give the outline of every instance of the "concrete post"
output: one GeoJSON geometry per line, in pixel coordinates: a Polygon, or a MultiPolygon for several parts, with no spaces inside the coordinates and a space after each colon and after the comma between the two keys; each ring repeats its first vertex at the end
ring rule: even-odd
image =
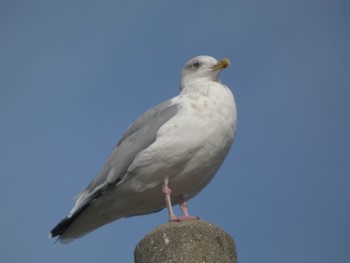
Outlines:
{"type": "Polygon", "coordinates": [[[189,221],[171,222],[158,226],[148,234],[139,242],[134,251],[135,263],[204,263],[237,263],[237,256],[234,241],[228,234],[213,224],[200,220],[187,220],[189,221]]]}

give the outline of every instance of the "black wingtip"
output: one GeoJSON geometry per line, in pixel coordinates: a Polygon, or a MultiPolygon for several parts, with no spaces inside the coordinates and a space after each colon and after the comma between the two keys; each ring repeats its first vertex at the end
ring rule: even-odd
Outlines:
{"type": "Polygon", "coordinates": [[[68,228],[76,218],[74,217],[67,217],[62,220],[50,231],[49,236],[51,238],[62,235],[68,228]]]}
{"type": "MultiPolygon", "coordinates": [[[[58,236],[58,239],[71,225],[81,214],[89,205],[91,201],[85,204],[74,213],[72,215],[68,216],[62,220],[51,230],[49,234],[49,238],[52,238],[58,236]]],[[[94,195],[96,196],[101,193],[99,192],[94,195]]]]}
{"type": "Polygon", "coordinates": [[[103,190],[98,190],[91,198],[91,199],[79,208],[79,209],[69,216],[68,216],[62,220],[51,230],[49,234],[49,238],[52,238],[58,236],[58,240],[60,237],[83,212],[91,203],[92,202],[101,195],[102,191],[103,190]]]}

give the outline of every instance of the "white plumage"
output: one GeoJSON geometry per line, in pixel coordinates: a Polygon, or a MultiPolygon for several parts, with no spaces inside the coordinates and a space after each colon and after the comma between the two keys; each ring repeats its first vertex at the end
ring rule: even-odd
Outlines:
{"type": "Polygon", "coordinates": [[[192,198],[208,184],[215,174],[224,160],[231,146],[236,128],[236,108],[234,98],[230,90],[218,80],[220,72],[230,64],[227,58],[219,61],[209,56],[198,56],[186,63],[181,73],[180,94],[173,98],[156,106],[148,111],[131,125],[112,152],[96,179],[78,196],[74,207],[68,216],[64,219],[50,232],[50,236],[59,236],[60,241],[65,242],[80,237],[93,230],[116,219],[155,212],[167,207],[170,221],[182,220],[195,218],[188,214],[186,201],[192,198]],[[179,203],[183,213],[183,217],[177,217],[173,214],[171,206],[179,203]]]}

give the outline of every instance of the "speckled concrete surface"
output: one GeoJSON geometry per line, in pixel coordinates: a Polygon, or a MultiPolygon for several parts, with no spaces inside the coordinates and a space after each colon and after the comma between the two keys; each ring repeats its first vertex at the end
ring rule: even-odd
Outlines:
{"type": "Polygon", "coordinates": [[[148,263],[153,262],[158,263],[171,263],[175,262],[192,263],[237,263],[237,257],[235,245],[233,239],[224,231],[212,223],[200,220],[190,220],[192,221],[171,222],[158,226],[143,238],[138,244],[134,251],[135,263],[148,263]]]}

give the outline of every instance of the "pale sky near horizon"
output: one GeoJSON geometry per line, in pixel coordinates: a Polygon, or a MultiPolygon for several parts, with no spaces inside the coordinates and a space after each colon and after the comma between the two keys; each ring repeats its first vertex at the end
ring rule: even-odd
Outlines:
{"type": "Polygon", "coordinates": [[[166,211],[117,221],[65,246],[47,238],[49,230],[70,211],[74,203],[73,198],[95,177],[109,153],[129,124],[150,107],[177,95],[181,67],[192,57],[205,54],[220,58],[229,57],[232,65],[221,73],[221,80],[234,92],[238,110],[238,128],[234,144],[224,164],[208,187],[189,203],[191,213],[216,224],[230,234],[235,240],[240,263],[253,262],[346,263],[350,257],[350,126],[349,122],[350,72],[350,4],[346,1],[315,0],[221,1],[131,1],[124,3],[117,1],[0,1],[0,163],[2,211],[0,217],[0,262],[133,262],[133,250],[140,239],[158,225],[167,222],[166,211]]]}

